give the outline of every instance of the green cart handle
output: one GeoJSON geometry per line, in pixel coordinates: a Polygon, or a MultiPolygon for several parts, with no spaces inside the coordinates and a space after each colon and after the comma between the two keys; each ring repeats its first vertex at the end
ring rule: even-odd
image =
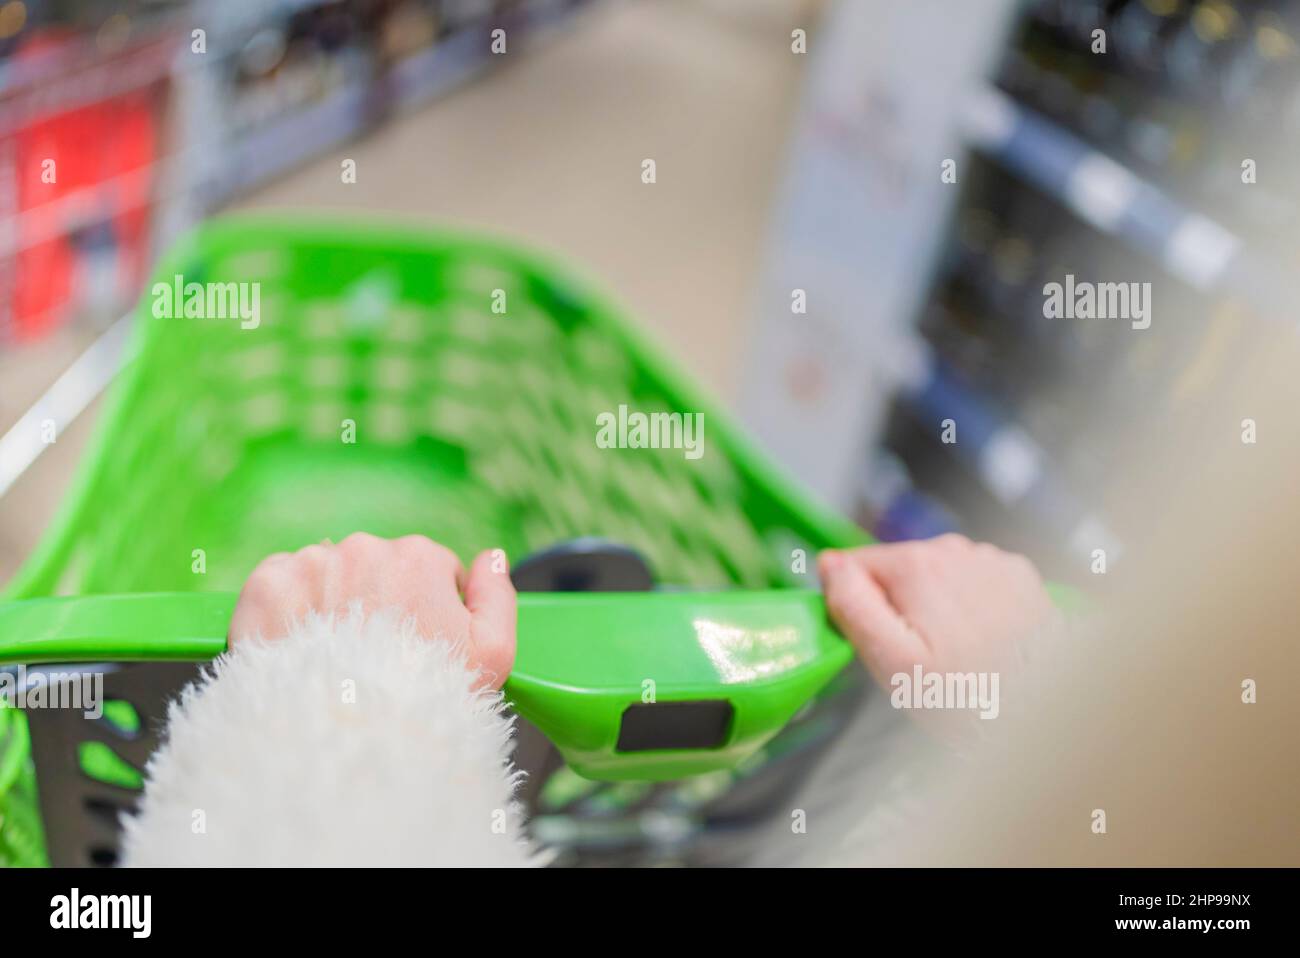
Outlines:
{"type": "MultiPolygon", "coordinates": [[[[810,590],[736,591],[717,592],[521,593],[518,598],[518,651],[505,694],[519,712],[542,730],[578,774],[603,780],[667,780],[736,766],[772,737],[852,659],[852,649],[828,623],[821,594],[810,590]]],[[[226,651],[226,634],[237,596],[229,593],[149,593],[29,599],[0,604],[0,663],[208,660],[226,651]]]]}

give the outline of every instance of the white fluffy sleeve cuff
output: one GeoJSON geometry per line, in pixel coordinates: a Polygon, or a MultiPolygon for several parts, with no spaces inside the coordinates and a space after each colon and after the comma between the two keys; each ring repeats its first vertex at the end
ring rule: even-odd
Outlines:
{"type": "Polygon", "coordinates": [[[504,717],[501,694],[471,690],[475,675],[452,643],[424,639],[392,613],[364,617],[357,607],[343,620],[312,616],[280,641],[240,641],[170,708],[166,741],[149,762],[140,814],[125,821],[124,863],[137,866],[319,865],[525,865],[537,861],[521,835],[521,809],[512,799],[521,775],[510,767],[512,721],[504,717]]]}

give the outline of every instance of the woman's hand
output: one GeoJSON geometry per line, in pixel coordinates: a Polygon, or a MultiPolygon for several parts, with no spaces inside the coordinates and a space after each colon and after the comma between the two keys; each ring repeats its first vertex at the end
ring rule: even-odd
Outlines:
{"type": "Polygon", "coordinates": [[[288,624],[312,611],[325,615],[345,615],[352,603],[359,601],[366,613],[392,609],[415,620],[419,633],[428,638],[463,643],[471,667],[481,670],[481,685],[499,689],[509,676],[516,650],[516,597],[503,551],[495,549],[478,554],[467,574],[453,551],[417,534],[390,541],[364,533],[354,533],[336,545],[327,543],[269,556],[256,567],[242,588],[231,622],[229,637],[232,642],[256,634],[272,639],[287,634],[288,624]]]}
{"type": "Polygon", "coordinates": [[[925,673],[965,674],[994,674],[1014,670],[1025,647],[1048,622],[1054,610],[1037,571],[1027,558],[955,534],[929,540],[868,546],[845,551],[827,550],[820,554],[818,562],[829,615],[878,682],[886,691],[901,672],[911,681],[916,665],[925,673]]]}

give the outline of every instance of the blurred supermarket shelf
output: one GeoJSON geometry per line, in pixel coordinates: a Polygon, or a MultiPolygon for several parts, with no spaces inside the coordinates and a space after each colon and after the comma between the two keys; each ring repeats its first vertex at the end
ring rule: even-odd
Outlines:
{"type": "Polygon", "coordinates": [[[1183,442],[1222,414],[1212,403],[1223,385],[1249,375],[1252,352],[1294,329],[1294,279],[1300,243],[1300,176],[1292,160],[1300,142],[1300,4],[1290,0],[1157,2],[1150,0],[915,0],[905,5],[865,0],[836,4],[813,65],[772,249],[745,401],[752,426],[817,490],[885,539],[925,536],[955,528],[1027,552],[1054,576],[1093,584],[1088,555],[1100,547],[1113,559],[1135,517],[1122,496],[1124,464],[1138,465],[1164,444],[1183,442]],[[1097,316],[1062,320],[1045,310],[1045,290],[1071,277],[1089,284],[1137,284],[1155,305],[1150,329],[1097,316]],[[806,316],[791,308],[791,289],[806,290],[806,316]],[[960,441],[942,441],[943,422],[957,422],[960,441]]]}
{"type": "Polygon", "coordinates": [[[1169,273],[1197,290],[1232,295],[1252,305],[1262,317],[1290,320],[1290,278],[1268,250],[1248,246],[1241,237],[1205,213],[1184,205],[1119,161],[992,86],[971,97],[964,118],[964,131],[970,144],[1046,194],[1101,233],[1112,236],[1161,264],[1169,273]]]}
{"type": "Polygon", "coordinates": [[[1172,274],[1198,289],[1211,289],[1223,284],[1243,250],[1240,238],[1201,213],[1186,209],[1126,167],[991,86],[972,98],[965,115],[965,131],[971,145],[986,153],[1052,197],[1099,231],[1123,240],[1165,265],[1172,274]]]}
{"type": "MultiPolygon", "coordinates": [[[[1064,544],[1064,552],[1085,563],[1094,548],[1104,547],[1113,561],[1123,549],[1117,536],[1071,485],[1061,466],[1016,418],[1015,412],[968,385],[931,350],[925,350],[924,374],[903,388],[902,397],[918,423],[931,424],[950,420],[960,424],[960,442],[939,443],[964,464],[991,497],[1008,510],[1015,510],[1023,521],[1038,527],[1053,540],[1064,544]]],[[[911,486],[899,491],[915,495],[911,486]]]]}
{"type": "Polygon", "coordinates": [[[129,306],[153,256],[190,223],[314,157],[373,128],[384,119],[438,96],[508,58],[492,55],[493,30],[504,30],[510,53],[521,53],[536,39],[553,34],[595,0],[526,0],[522,3],[409,1],[388,5],[294,1],[268,4],[241,2],[172,4],[131,19],[115,13],[96,31],[46,30],[0,63],[0,343],[33,337],[91,310],[102,324],[129,306]],[[114,284],[86,285],[111,274],[121,280],[114,284]]]}
{"type": "Polygon", "coordinates": [[[396,62],[382,84],[382,104],[378,104],[373,75],[349,81],[317,103],[313,103],[262,126],[256,126],[223,148],[228,151],[220,181],[210,188],[209,195],[212,203],[224,203],[373,127],[376,119],[371,112],[377,105],[383,111],[405,110],[455,89],[492,65],[490,30],[498,26],[507,27],[511,49],[522,51],[526,42],[533,41],[563,27],[569,17],[588,4],[590,0],[570,0],[566,3],[545,3],[522,6],[508,18],[484,14],[464,24],[429,48],[396,62]]]}

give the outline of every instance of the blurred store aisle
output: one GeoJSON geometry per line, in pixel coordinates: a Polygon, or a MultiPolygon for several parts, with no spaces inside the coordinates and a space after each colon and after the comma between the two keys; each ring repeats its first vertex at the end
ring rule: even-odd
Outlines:
{"type": "Polygon", "coordinates": [[[580,17],[577,28],[520,54],[514,63],[362,141],[328,155],[242,203],[241,208],[304,207],[383,211],[426,222],[452,222],[501,231],[568,256],[609,290],[695,374],[726,400],[732,397],[771,192],[775,189],[791,109],[798,85],[798,59],[790,54],[786,20],[772,16],[766,36],[760,24],[682,0],[670,3],[597,6],[580,17]],[[339,171],[345,157],[357,161],[357,184],[342,185],[339,171]],[[654,158],[659,182],[649,186],[640,182],[641,162],[654,158]]]}
{"type": "MultiPolygon", "coordinates": [[[[802,59],[791,55],[787,41],[799,9],[793,3],[671,2],[601,5],[578,17],[572,27],[521,52],[515,61],[246,197],[237,207],[366,211],[428,223],[452,223],[507,234],[565,256],[622,304],[705,388],[729,404],[735,399],[767,223],[799,84],[802,59]],[[656,160],[658,182],[648,187],[639,179],[643,158],[656,160]],[[339,166],[345,157],[357,161],[357,183],[342,184],[339,166]]],[[[0,584],[8,579],[36,542],[62,495],[99,406],[73,425],[0,502],[0,584]]],[[[0,354],[0,430],[6,430],[84,345],[85,337],[71,334],[34,348],[0,354]]]]}

